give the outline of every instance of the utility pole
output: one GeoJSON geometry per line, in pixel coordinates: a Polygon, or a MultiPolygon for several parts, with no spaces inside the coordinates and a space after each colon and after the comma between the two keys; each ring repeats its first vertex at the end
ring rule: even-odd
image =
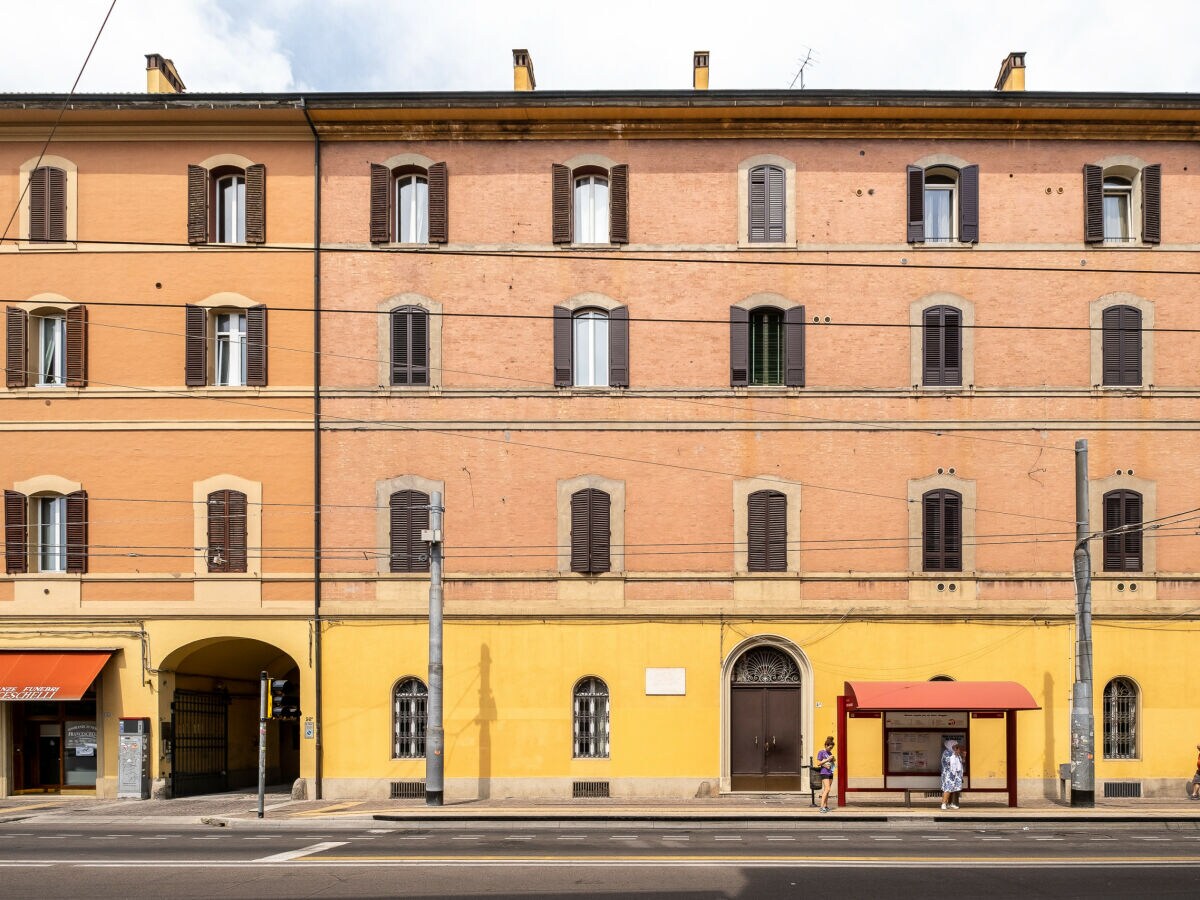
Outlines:
{"type": "Polygon", "coordinates": [[[1076,598],[1076,629],[1075,680],[1072,693],[1071,722],[1071,806],[1091,808],[1095,806],[1092,634],[1091,564],[1088,541],[1097,535],[1090,534],[1088,500],[1088,447],[1086,438],[1075,442],[1076,538],[1073,561],[1076,598]]]}
{"type": "Polygon", "coordinates": [[[268,674],[264,669],[260,674],[260,709],[258,759],[258,784],[257,817],[262,820],[264,814],[266,768],[267,703],[268,693],[268,674]]]}
{"type": "Polygon", "coordinates": [[[443,494],[436,491],[431,493],[430,506],[430,528],[421,534],[421,539],[428,542],[430,570],[429,609],[429,703],[427,713],[426,744],[426,802],[428,806],[442,806],[444,790],[443,663],[443,607],[442,582],[443,494]]]}

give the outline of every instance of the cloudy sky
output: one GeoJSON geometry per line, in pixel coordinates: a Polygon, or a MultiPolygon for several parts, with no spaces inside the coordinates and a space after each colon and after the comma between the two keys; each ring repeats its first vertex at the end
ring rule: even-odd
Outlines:
{"type": "MultiPolygon", "coordinates": [[[[1106,0],[1011,0],[1007,2],[891,0],[717,2],[713,0],[607,0],[588,4],[566,0],[423,0],[119,0],[81,83],[81,92],[143,92],[145,53],[159,52],[174,60],[190,91],[453,91],[511,89],[511,48],[530,49],[540,89],[662,89],[691,87],[691,51],[712,51],[712,88],[787,88],[811,47],[805,82],[809,88],[991,89],[1001,61],[1010,50],[1027,50],[1029,89],[1066,90],[1200,92],[1200,4],[1193,0],[1144,0],[1136,4],[1106,0]]],[[[67,92],[111,0],[41,0],[4,5],[5,45],[0,55],[0,92],[67,92]],[[39,36],[53,29],[58,56],[50,65],[39,36]]]]}

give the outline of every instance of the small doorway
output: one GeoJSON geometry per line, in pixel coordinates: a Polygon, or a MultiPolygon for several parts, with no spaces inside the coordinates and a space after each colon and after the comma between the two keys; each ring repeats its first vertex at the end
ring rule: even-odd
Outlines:
{"type": "Polygon", "coordinates": [[[77,701],[24,701],[11,704],[13,712],[14,762],[14,787],[16,792],[58,793],[70,790],[94,790],[96,785],[98,732],[95,692],[90,691],[77,701]]]}
{"type": "Polygon", "coordinates": [[[800,672],[790,656],[777,648],[760,646],[747,650],[734,665],[730,688],[730,765],[731,787],[733,791],[799,791],[805,789],[801,766],[803,745],[800,672]]]}

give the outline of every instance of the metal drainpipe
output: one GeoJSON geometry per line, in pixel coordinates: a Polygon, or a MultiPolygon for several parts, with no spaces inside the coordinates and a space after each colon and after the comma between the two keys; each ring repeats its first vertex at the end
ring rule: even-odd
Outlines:
{"type": "Polygon", "coordinates": [[[313,637],[315,690],[314,695],[314,734],[315,746],[314,799],[322,800],[323,762],[322,629],[321,610],[322,570],[322,504],[321,379],[321,146],[319,135],[309,113],[305,99],[300,99],[301,108],[314,139],[313,306],[313,464],[314,478],[313,583],[314,595],[313,618],[314,632],[313,637]]]}

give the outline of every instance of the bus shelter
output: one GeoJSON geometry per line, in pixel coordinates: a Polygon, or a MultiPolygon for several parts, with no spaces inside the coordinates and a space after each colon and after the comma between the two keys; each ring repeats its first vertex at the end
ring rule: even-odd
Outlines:
{"type": "Polygon", "coordinates": [[[844,694],[838,697],[837,774],[838,804],[847,805],[849,792],[899,792],[939,790],[941,756],[945,740],[955,739],[965,744],[968,752],[964,791],[1006,793],[1009,807],[1017,807],[1017,711],[1040,709],[1027,689],[1016,682],[964,682],[958,681],[868,682],[845,682],[844,694]],[[981,719],[1004,719],[1004,787],[972,785],[970,780],[971,724],[981,719]],[[869,748],[848,746],[848,719],[878,719],[883,781],[879,785],[851,787],[849,783],[856,752],[870,757],[869,748]]]}

